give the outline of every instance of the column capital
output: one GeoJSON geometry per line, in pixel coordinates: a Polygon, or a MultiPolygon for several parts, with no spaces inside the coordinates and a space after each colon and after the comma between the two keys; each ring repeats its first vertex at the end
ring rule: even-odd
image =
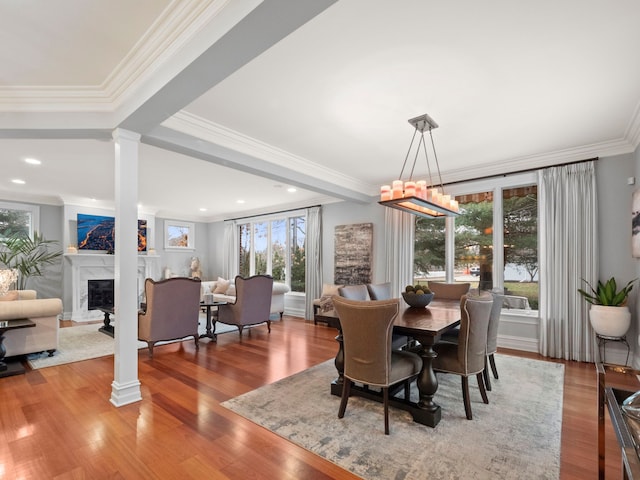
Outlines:
{"type": "Polygon", "coordinates": [[[136,142],[140,142],[141,134],[132,131],[120,128],[118,128],[112,131],[112,137],[116,142],[122,140],[127,140],[136,142]]]}

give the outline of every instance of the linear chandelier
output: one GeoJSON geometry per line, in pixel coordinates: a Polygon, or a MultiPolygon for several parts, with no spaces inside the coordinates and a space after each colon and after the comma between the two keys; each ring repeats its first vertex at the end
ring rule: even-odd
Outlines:
{"type": "Polygon", "coordinates": [[[459,206],[457,201],[444,193],[444,186],[442,182],[435,145],[431,131],[439,126],[428,114],[426,114],[407,120],[415,128],[413,136],[398,179],[393,181],[391,185],[381,185],[379,204],[384,206],[401,210],[419,216],[430,218],[459,215],[459,206]],[[413,175],[421,147],[421,145],[426,159],[429,182],[425,180],[413,181],[413,175]],[[429,132],[439,183],[434,183],[425,141],[424,137],[425,131],[429,132]],[[417,133],[421,132],[408,180],[403,182],[402,179],[417,133]]]}

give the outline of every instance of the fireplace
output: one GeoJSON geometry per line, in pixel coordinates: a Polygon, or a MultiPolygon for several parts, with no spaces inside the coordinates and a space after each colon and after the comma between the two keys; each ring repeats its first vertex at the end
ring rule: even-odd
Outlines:
{"type": "MultiPolygon", "coordinates": [[[[103,314],[98,309],[97,304],[93,309],[89,309],[89,281],[95,280],[100,281],[108,280],[112,282],[115,277],[114,264],[114,255],[100,254],[79,254],[64,254],[64,267],[63,271],[64,283],[64,297],[63,302],[65,306],[64,319],[80,322],[85,322],[103,319],[103,314]]],[[[160,279],[159,257],[155,255],[138,255],[138,297],[142,300],[145,278],[160,279]]]]}
{"type": "Polygon", "coordinates": [[[87,310],[95,310],[103,308],[114,308],[114,279],[98,279],[96,280],[88,280],[87,289],[88,287],[88,303],[87,310]]]}

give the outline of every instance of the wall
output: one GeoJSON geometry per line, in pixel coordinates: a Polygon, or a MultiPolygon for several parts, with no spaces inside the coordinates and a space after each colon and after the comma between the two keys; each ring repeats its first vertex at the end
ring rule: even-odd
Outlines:
{"type": "MultiPolygon", "coordinates": [[[[598,271],[598,276],[602,281],[614,276],[619,284],[636,278],[638,261],[632,258],[631,249],[631,217],[632,195],[639,185],[627,185],[627,178],[636,176],[636,164],[633,153],[611,157],[604,157],[596,162],[596,179],[598,195],[598,240],[599,244],[598,271]]],[[[632,314],[632,326],[627,336],[632,352],[631,358],[636,359],[634,353],[637,349],[638,316],[635,312],[638,285],[636,285],[629,298],[629,303],[632,314]]],[[[626,359],[626,349],[622,344],[608,343],[606,347],[606,358],[608,362],[624,363],[626,359]]]]}
{"type": "Polygon", "coordinates": [[[385,253],[384,216],[384,208],[372,199],[371,203],[363,204],[352,202],[340,202],[322,206],[322,255],[323,283],[333,283],[334,275],[334,239],[336,226],[363,223],[373,223],[373,250],[372,283],[385,282],[385,265],[386,257],[385,253]]]}
{"type": "Polygon", "coordinates": [[[161,258],[161,275],[163,279],[165,271],[169,269],[172,275],[185,276],[190,276],[190,266],[192,257],[197,256],[201,261],[201,269],[203,273],[203,280],[210,279],[212,274],[208,267],[207,261],[210,242],[209,229],[206,223],[194,223],[195,235],[194,250],[173,250],[164,248],[164,231],[165,221],[172,219],[166,219],[156,218],[156,222],[155,244],[156,252],[161,258]]]}
{"type": "MultiPolygon", "coordinates": [[[[39,298],[62,298],[63,293],[62,268],[62,258],[55,265],[47,266],[42,277],[34,277],[30,278],[27,284],[27,288],[37,290],[39,298]]],[[[51,246],[51,250],[55,250],[60,249],[64,251],[65,245],[61,242],[63,223],[62,219],[63,211],[62,206],[40,205],[39,224],[36,228],[44,237],[47,240],[53,240],[61,243],[51,246]]]]}

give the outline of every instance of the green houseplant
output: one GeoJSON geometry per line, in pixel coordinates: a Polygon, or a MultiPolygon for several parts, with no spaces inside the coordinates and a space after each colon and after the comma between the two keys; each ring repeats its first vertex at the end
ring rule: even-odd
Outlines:
{"type": "Polygon", "coordinates": [[[613,276],[605,282],[598,281],[596,288],[583,279],[583,282],[589,287],[588,290],[582,289],[577,290],[587,302],[591,304],[591,308],[589,312],[590,322],[596,334],[600,336],[618,338],[623,337],[626,333],[630,325],[631,317],[630,313],[626,305],[629,293],[632,289],[636,279],[629,281],[623,288],[618,289],[615,278],[613,276]]]}
{"type": "Polygon", "coordinates": [[[53,246],[59,242],[52,240],[47,240],[39,232],[34,232],[33,238],[23,233],[15,233],[6,238],[0,239],[0,263],[10,269],[14,269],[18,271],[18,278],[16,284],[17,290],[25,290],[29,277],[38,276],[42,276],[44,267],[55,263],[62,254],[61,250],[49,250],[53,246]]]}

